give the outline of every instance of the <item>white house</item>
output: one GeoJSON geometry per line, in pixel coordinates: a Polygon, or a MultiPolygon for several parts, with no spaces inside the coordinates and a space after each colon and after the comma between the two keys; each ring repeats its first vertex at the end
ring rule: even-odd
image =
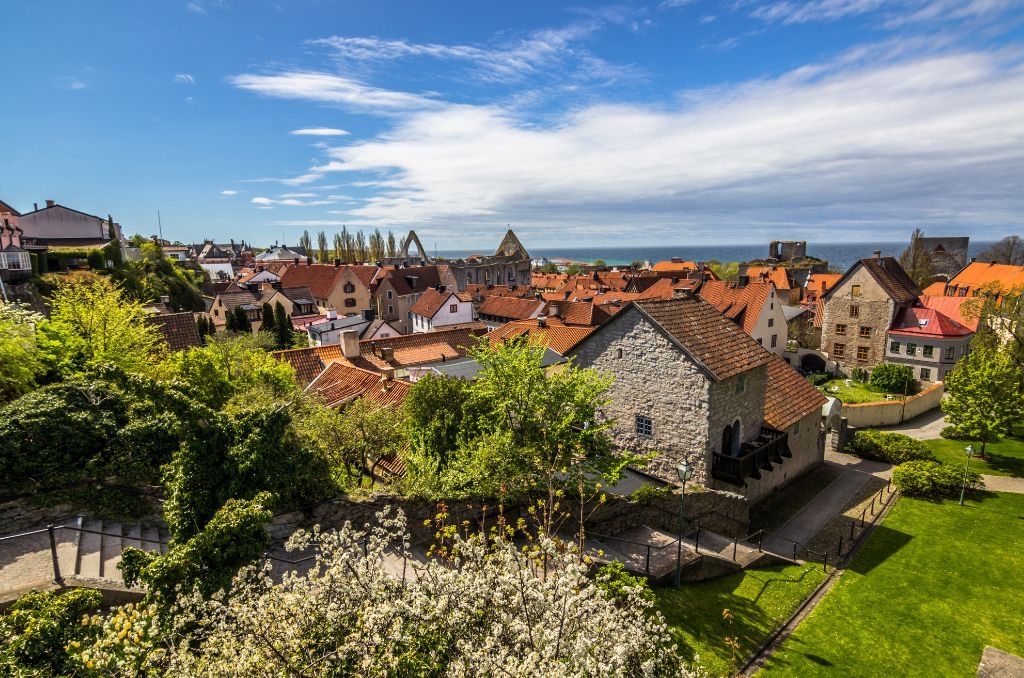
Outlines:
{"type": "Polygon", "coordinates": [[[442,285],[437,289],[427,289],[410,309],[413,333],[426,332],[448,326],[473,322],[474,314],[472,302],[468,300],[462,301],[454,291],[450,291],[442,285]]]}

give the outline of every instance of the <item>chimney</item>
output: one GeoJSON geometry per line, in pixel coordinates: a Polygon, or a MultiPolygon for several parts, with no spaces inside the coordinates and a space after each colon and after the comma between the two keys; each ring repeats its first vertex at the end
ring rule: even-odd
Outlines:
{"type": "Polygon", "coordinates": [[[390,382],[394,380],[395,374],[395,369],[387,369],[382,371],[381,376],[381,382],[390,382]]]}
{"type": "Polygon", "coordinates": [[[306,265],[308,266],[313,264],[313,258],[311,255],[307,255],[306,260],[306,265]]]}
{"type": "Polygon", "coordinates": [[[389,362],[394,359],[394,351],[393,347],[382,347],[380,350],[380,356],[383,361],[389,362]]]}
{"type": "Polygon", "coordinates": [[[340,333],[340,344],[342,353],[345,358],[356,358],[360,356],[360,346],[357,332],[353,330],[347,330],[340,333]]]}
{"type": "Polygon", "coordinates": [[[161,295],[160,298],[160,302],[166,305],[170,305],[170,296],[168,295],[161,295]]]}
{"type": "Polygon", "coordinates": [[[537,319],[537,324],[539,328],[545,328],[546,326],[546,322],[547,318],[543,315],[539,315],[536,319],[537,319]]]}
{"type": "Polygon", "coordinates": [[[39,204],[35,202],[33,203],[34,209],[34,211],[38,211],[39,210],[38,205],[39,204]]]}
{"type": "Polygon", "coordinates": [[[55,206],[55,201],[51,199],[46,199],[46,207],[51,207],[55,206]]]}
{"type": "Polygon", "coordinates": [[[337,319],[337,311],[333,308],[329,308],[326,313],[326,320],[333,320],[337,319]]]}
{"type": "Polygon", "coordinates": [[[375,318],[375,311],[372,309],[362,309],[362,315],[363,319],[371,323],[375,318]]]}
{"type": "Polygon", "coordinates": [[[881,258],[881,250],[875,250],[873,253],[875,259],[877,260],[881,258]]]}

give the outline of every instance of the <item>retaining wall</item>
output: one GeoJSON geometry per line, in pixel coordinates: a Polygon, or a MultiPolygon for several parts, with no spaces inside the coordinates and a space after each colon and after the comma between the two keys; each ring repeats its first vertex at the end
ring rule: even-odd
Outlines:
{"type": "Polygon", "coordinates": [[[849,426],[855,428],[884,426],[898,424],[938,407],[944,392],[944,383],[936,382],[918,394],[908,397],[905,404],[901,399],[869,403],[843,404],[842,413],[849,426]]]}

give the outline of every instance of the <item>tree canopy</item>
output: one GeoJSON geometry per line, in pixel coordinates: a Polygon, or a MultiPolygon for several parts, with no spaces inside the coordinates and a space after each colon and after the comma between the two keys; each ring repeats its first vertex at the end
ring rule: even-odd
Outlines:
{"type": "Polygon", "coordinates": [[[981,442],[980,454],[984,454],[987,442],[996,441],[1014,425],[1024,419],[1024,399],[1019,388],[1021,375],[1010,354],[1009,349],[983,337],[981,341],[975,341],[969,354],[961,359],[945,379],[947,396],[941,404],[946,416],[947,423],[955,429],[961,437],[981,442]]]}
{"type": "Polygon", "coordinates": [[[934,267],[930,255],[923,241],[924,235],[922,229],[918,228],[913,231],[909,245],[900,255],[899,262],[901,266],[912,280],[922,289],[932,282],[935,276],[934,267]]]}
{"type": "Polygon", "coordinates": [[[979,255],[979,259],[991,261],[995,263],[1014,265],[1024,265],[1024,239],[1017,235],[1010,235],[993,244],[979,255]]]}

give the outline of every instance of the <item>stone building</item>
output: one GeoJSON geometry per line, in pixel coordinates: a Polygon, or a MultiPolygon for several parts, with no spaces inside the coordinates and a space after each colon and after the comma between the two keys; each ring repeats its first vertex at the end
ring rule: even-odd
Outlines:
{"type": "Polygon", "coordinates": [[[898,312],[916,305],[922,292],[893,257],[880,257],[880,251],[872,258],[858,260],[820,299],[824,308],[821,337],[821,349],[848,375],[853,368],[870,369],[884,361],[886,354],[886,336],[898,312]]]}
{"type": "Polygon", "coordinates": [[[919,240],[927,253],[934,273],[948,280],[957,274],[967,263],[967,257],[969,246],[969,237],[926,237],[922,236],[919,240]]]}
{"type": "Polygon", "coordinates": [[[412,266],[436,264],[444,268],[458,292],[465,292],[468,285],[519,285],[530,286],[532,265],[530,256],[511,229],[506,232],[494,255],[475,255],[455,260],[432,259],[424,250],[415,232],[411,231],[404,241],[398,256],[383,259],[381,263],[384,267],[403,268],[412,266]],[[410,245],[415,245],[417,249],[417,256],[410,255],[410,245]]]}
{"type": "Polygon", "coordinates": [[[689,294],[675,300],[634,301],[570,350],[580,367],[590,367],[615,376],[603,414],[615,422],[611,435],[619,447],[638,453],[655,453],[656,457],[644,471],[669,482],[678,482],[676,467],[686,458],[695,466],[694,481],[715,488],[740,492],[754,501],[822,460],[823,449],[819,433],[820,409],[826,398],[780,359],[772,355],[711,305],[689,294]]]}

